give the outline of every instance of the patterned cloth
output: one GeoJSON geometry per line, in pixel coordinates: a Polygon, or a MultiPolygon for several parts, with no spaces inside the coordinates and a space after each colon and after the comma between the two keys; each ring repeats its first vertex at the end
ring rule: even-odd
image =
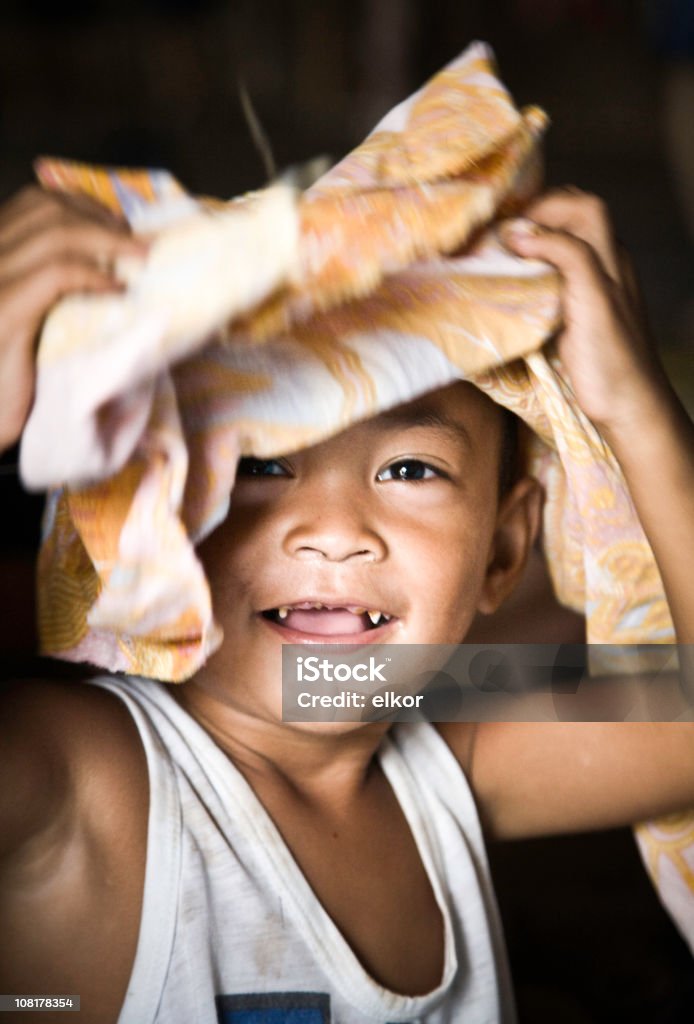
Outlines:
{"type": "MultiPolygon", "coordinates": [[[[518,111],[493,71],[489,49],[476,43],[380,123],[364,142],[301,197],[276,188],[228,203],[195,203],[163,172],[122,172],[44,160],[38,163],[39,179],[48,187],[87,193],[124,212],[137,230],[160,230],[145,270],[125,268],[131,284],[126,296],[73,297],[61,301],[48,318],[40,343],[36,402],[23,440],[22,471],[30,485],[57,485],[49,496],[39,568],[39,616],[43,650],[57,656],[170,682],[191,676],[221,642],[208,587],[193,547],[227,515],[238,455],[274,456],[315,443],[352,423],[459,378],[469,379],[533,428],[531,468],[547,489],[543,543],[559,600],[586,615],[589,644],[627,644],[672,641],[672,626],[658,573],[616,460],[579,408],[548,340],[559,324],[559,287],[552,268],[510,255],[497,240],[495,222],[518,211],[540,188],[539,141],[547,119],[537,107],[518,111]],[[59,457],[51,449],[54,438],[61,438],[59,457]]],[[[681,897],[692,898],[691,831],[665,824],[643,827],[639,837],[666,892],[679,893],[672,911],[693,937],[694,925],[681,897]]]]}

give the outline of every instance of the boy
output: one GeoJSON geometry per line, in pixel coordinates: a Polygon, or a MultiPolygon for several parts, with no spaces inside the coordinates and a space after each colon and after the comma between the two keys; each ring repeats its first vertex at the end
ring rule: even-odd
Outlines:
{"type": "MultiPolygon", "coordinates": [[[[83,1021],[126,1021],[486,1021],[514,1019],[501,941],[471,791],[489,834],[513,836],[612,826],[694,803],[694,726],[687,724],[496,724],[399,727],[387,738],[388,724],[286,725],[279,718],[280,643],[331,640],[452,643],[465,636],[476,612],[492,613],[514,588],[539,525],[540,490],[526,477],[499,494],[501,418],[496,406],[466,383],[424,397],[285,459],[242,462],[231,515],[201,548],[226,640],[222,649],[190,682],[171,692],[154,683],[105,679],[96,686],[26,683],[5,696],[0,796],[3,958],[0,991],[19,993],[80,993],[83,1021]],[[374,625],[360,609],[382,612],[374,625]]],[[[606,436],[621,463],[662,575],[680,644],[694,641],[691,550],[694,497],[692,429],[645,342],[625,270],[602,210],[591,197],[563,189],[537,201],[506,239],[514,252],[551,261],[562,273],[565,329],[558,343],[578,401],[606,436]]],[[[91,212],[32,190],[6,209],[0,225],[4,264],[3,319],[14,314],[14,331],[2,338],[7,394],[31,395],[31,346],[37,324],[56,293],[77,283],[65,275],[79,266],[80,287],[110,287],[94,257],[131,250],[134,244],[116,223],[96,223],[91,212]]],[[[17,436],[28,403],[23,401],[3,427],[5,442],[17,436]]]]}

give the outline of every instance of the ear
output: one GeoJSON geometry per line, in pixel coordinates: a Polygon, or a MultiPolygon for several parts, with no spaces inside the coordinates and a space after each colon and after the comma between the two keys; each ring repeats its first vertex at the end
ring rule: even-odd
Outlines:
{"type": "Polygon", "coordinates": [[[531,477],[524,477],[515,484],[502,500],[498,510],[495,529],[492,539],[485,578],[477,610],[484,614],[492,614],[513,590],[521,577],[540,526],[544,495],[540,483],[531,477]]]}

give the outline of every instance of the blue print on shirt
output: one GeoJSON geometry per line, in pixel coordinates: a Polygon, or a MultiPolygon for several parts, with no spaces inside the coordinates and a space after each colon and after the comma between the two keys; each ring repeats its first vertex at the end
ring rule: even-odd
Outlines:
{"type": "Polygon", "coordinates": [[[219,1024],[330,1024],[330,998],[328,994],[307,992],[282,992],[216,996],[216,1002],[219,1024]]]}

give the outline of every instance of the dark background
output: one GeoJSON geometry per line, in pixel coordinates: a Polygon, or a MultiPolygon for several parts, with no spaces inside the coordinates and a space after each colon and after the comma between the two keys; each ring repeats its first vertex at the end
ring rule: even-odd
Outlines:
{"type": "MultiPolygon", "coordinates": [[[[279,170],[323,153],[336,158],[358,143],[378,118],[475,38],[487,39],[496,50],[502,76],[519,104],[537,103],[549,112],[553,125],[547,140],[547,181],[551,184],[573,183],[602,195],[610,204],[619,238],[633,251],[649,305],[654,332],[678,390],[694,408],[694,301],[691,288],[694,229],[694,4],[689,0],[344,0],[66,0],[4,0],[0,9],[0,199],[30,179],[32,159],[43,153],[91,161],[167,167],[191,190],[227,197],[265,183],[265,173],[242,114],[237,85],[241,76],[270,139],[279,170]]],[[[641,868],[630,835],[625,832],[491,849],[524,1021],[694,1020],[692,961],[658,904],[641,868]]],[[[32,561],[37,539],[41,500],[23,495],[15,477],[16,451],[10,451],[0,464],[0,651],[6,666],[33,648],[32,561]]]]}

